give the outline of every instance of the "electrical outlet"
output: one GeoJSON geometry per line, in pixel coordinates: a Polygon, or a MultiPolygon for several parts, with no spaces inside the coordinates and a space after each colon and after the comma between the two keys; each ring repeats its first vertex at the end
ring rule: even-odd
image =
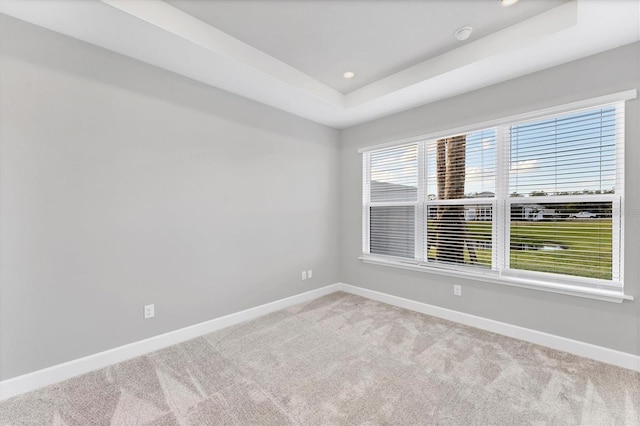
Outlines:
{"type": "Polygon", "coordinates": [[[302,275],[302,280],[306,280],[307,278],[307,271],[302,271],[301,277],[302,275]]]}
{"type": "Polygon", "coordinates": [[[454,285],[454,295],[457,296],[461,296],[462,294],[461,285],[454,285]]]}
{"type": "Polygon", "coordinates": [[[310,268],[310,270],[308,270],[307,275],[308,278],[312,278],[313,274],[313,272],[310,268]]]}
{"type": "Polygon", "coordinates": [[[145,305],[144,308],[144,318],[147,319],[151,318],[155,316],[155,311],[154,304],[149,304],[151,305],[145,305]]]}

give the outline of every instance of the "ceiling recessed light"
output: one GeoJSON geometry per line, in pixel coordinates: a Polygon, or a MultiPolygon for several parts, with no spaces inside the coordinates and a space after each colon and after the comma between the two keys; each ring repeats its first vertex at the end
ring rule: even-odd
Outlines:
{"type": "Polygon", "coordinates": [[[459,41],[463,41],[467,39],[468,39],[472,32],[472,27],[468,26],[466,26],[457,30],[454,35],[459,41]]]}
{"type": "Polygon", "coordinates": [[[501,5],[504,7],[510,6],[518,2],[520,0],[501,0],[501,5]]]}
{"type": "Polygon", "coordinates": [[[351,78],[355,77],[355,72],[351,71],[348,71],[344,73],[343,76],[345,79],[353,79],[351,78]]]}

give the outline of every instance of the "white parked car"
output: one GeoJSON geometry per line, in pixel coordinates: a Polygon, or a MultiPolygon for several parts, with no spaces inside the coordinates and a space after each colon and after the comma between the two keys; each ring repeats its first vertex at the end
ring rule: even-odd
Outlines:
{"type": "Polygon", "coordinates": [[[596,214],[591,212],[586,211],[582,211],[577,213],[568,215],[571,218],[596,218],[597,216],[596,214]]]}

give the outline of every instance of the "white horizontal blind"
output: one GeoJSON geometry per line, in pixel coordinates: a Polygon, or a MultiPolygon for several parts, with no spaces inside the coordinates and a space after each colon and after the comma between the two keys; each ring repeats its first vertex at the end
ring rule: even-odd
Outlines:
{"type": "Polygon", "coordinates": [[[456,175],[452,173],[451,184],[463,186],[463,198],[490,198],[495,196],[496,152],[496,129],[492,128],[475,132],[427,141],[427,159],[426,163],[427,171],[427,200],[445,199],[446,188],[444,186],[448,167],[462,171],[456,175]],[[464,143],[464,153],[458,158],[447,158],[447,148],[454,151],[456,142],[459,145],[464,143]],[[439,154],[444,155],[445,166],[439,171],[437,166],[438,152],[438,147],[442,148],[439,154]],[[443,185],[438,186],[438,175],[443,185]],[[453,142],[452,146],[447,145],[449,140],[453,142]],[[438,193],[439,188],[442,192],[438,193]]]}
{"type": "Polygon", "coordinates": [[[617,133],[621,128],[620,122],[623,118],[617,116],[615,105],[517,124],[510,127],[509,192],[514,196],[580,195],[585,194],[615,194],[617,153],[616,149],[617,133]]]}
{"type": "Polygon", "coordinates": [[[520,122],[503,123],[495,127],[365,151],[363,157],[363,252],[375,256],[388,256],[410,259],[423,265],[458,269],[481,268],[494,270],[485,273],[520,276],[541,281],[564,282],[575,285],[601,287],[620,287],[623,280],[623,226],[622,203],[624,176],[624,102],[558,114],[555,108],[554,115],[520,122]]]}
{"type": "Polygon", "coordinates": [[[365,252],[379,255],[406,258],[415,258],[415,248],[416,209],[418,194],[418,145],[414,143],[375,151],[365,154],[369,175],[365,187],[368,192],[364,197],[369,200],[365,205],[366,220],[369,224],[368,247],[365,252]]]}
{"type": "Polygon", "coordinates": [[[510,253],[509,268],[515,270],[537,271],[605,280],[617,279],[617,272],[613,265],[614,225],[612,218],[614,209],[612,201],[568,201],[562,202],[534,202],[512,203],[510,225],[510,253]]]}
{"type": "Polygon", "coordinates": [[[493,203],[468,203],[435,205],[428,202],[426,224],[427,230],[427,262],[441,264],[473,266],[485,268],[492,268],[493,246],[493,203]]]}
{"type": "Polygon", "coordinates": [[[426,162],[427,171],[425,227],[427,231],[425,245],[426,249],[425,258],[427,262],[454,265],[474,265],[488,268],[492,267],[493,229],[493,200],[495,196],[496,158],[496,129],[486,129],[480,131],[455,135],[426,142],[427,157],[426,162]]]}
{"type": "Polygon", "coordinates": [[[509,171],[509,219],[508,230],[510,247],[507,263],[509,269],[542,272],[613,281],[620,281],[619,249],[620,223],[620,195],[622,191],[623,132],[624,114],[623,104],[605,106],[511,125],[505,129],[509,143],[509,157],[503,167],[509,171]]]}

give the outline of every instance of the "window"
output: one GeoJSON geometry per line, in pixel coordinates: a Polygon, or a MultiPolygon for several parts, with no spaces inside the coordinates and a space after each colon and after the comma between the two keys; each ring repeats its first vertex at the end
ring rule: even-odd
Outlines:
{"type": "Polygon", "coordinates": [[[368,185],[365,194],[365,201],[366,215],[369,225],[368,253],[405,258],[413,258],[415,254],[415,234],[418,170],[418,152],[416,143],[372,152],[368,156],[369,161],[367,170],[370,176],[366,181],[368,185]]]}
{"type": "Polygon", "coordinates": [[[623,125],[622,119],[623,105],[602,107],[514,125],[509,128],[510,153],[508,161],[510,218],[508,228],[510,250],[506,265],[510,270],[548,272],[566,275],[620,282],[619,239],[621,234],[620,213],[622,174],[622,158],[616,157],[622,149],[622,140],[617,136],[623,125]]]}
{"type": "Polygon", "coordinates": [[[493,257],[492,225],[495,193],[496,171],[496,133],[494,128],[486,130],[426,141],[426,194],[425,207],[427,215],[425,224],[426,234],[426,260],[439,263],[462,264],[491,268],[493,257]]]}
{"type": "Polygon", "coordinates": [[[622,290],[623,196],[624,102],[618,101],[552,114],[540,113],[524,118],[507,120],[473,131],[458,131],[387,147],[363,151],[363,251],[365,260],[374,258],[393,264],[413,265],[432,270],[448,270],[499,277],[510,280],[526,279],[539,284],[562,283],[572,286],[616,290],[622,290]]]}

